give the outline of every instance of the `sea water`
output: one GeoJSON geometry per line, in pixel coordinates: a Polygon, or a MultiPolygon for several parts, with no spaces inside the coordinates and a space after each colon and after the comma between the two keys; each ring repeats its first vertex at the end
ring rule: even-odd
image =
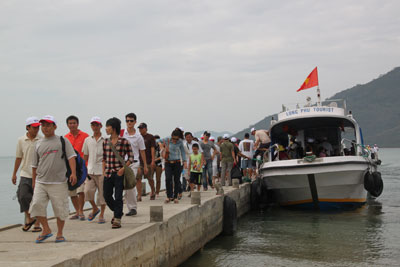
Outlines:
{"type": "Polygon", "coordinates": [[[379,155],[383,162],[380,168],[384,182],[385,187],[382,195],[361,208],[351,211],[329,213],[323,212],[292,210],[276,207],[261,211],[250,212],[238,220],[238,231],[232,236],[220,236],[207,244],[203,250],[198,252],[185,262],[182,266],[309,266],[400,266],[400,149],[381,149],[379,155]]]}

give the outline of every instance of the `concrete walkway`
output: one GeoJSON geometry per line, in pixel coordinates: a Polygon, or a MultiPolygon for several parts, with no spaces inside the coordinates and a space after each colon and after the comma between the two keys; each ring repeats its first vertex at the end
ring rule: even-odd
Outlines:
{"type": "MultiPolygon", "coordinates": [[[[64,229],[64,235],[67,241],[63,243],[55,243],[56,225],[56,220],[52,219],[49,223],[54,235],[43,243],[39,244],[34,243],[39,233],[24,232],[18,227],[0,231],[0,266],[51,266],[56,264],[69,258],[73,258],[98,248],[114,240],[118,240],[123,236],[128,236],[150,222],[150,206],[162,205],[164,210],[164,221],[181,212],[192,207],[188,193],[185,193],[179,204],[170,203],[164,205],[165,196],[165,192],[161,192],[159,197],[155,200],[150,201],[148,196],[142,197],[143,201],[138,203],[138,214],[135,216],[123,216],[122,221],[122,228],[118,229],[111,229],[110,219],[113,217],[111,212],[107,207],[105,216],[106,224],[98,224],[98,217],[92,222],[87,221],[67,220],[64,229]]],[[[207,200],[216,197],[214,189],[207,191],[201,191],[202,203],[207,200]]],[[[225,193],[233,190],[232,187],[224,187],[225,193]]],[[[90,212],[86,210],[85,214],[86,218],[90,212]]],[[[125,204],[123,212],[127,212],[125,204]]]]}

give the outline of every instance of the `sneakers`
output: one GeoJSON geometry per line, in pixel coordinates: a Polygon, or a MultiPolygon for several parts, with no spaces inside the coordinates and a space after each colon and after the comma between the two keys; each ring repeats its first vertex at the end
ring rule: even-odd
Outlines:
{"type": "Polygon", "coordinates": [[[136,209],[131,209],[126,215],[126,216],[130,216],[137,215],[137,213],[136,209]]]}

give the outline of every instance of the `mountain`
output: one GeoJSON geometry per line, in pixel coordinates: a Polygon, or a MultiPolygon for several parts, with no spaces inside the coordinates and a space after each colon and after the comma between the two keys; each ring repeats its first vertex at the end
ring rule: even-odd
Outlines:
{"type": "MultiPolygon", "coordinates": [[[[345,99],[347,103],[347,109],[352,111],[354,118],[356,119],[363,131],[364,140],[366,144],[377,144],[381,147],[400,147],[400,66],[391,71],[375,79],[368,83],[361,85],[360,84],[336,94],[328,99],[345,99]]],[[[267,117],[243,130],[233,135],[242,139],[245,132],[249,132],[252,127],[259,129],[269,129],[270,121],[273,116],[276,118],[276,114],[267,117]]]]}
{"type": "MultiPolygon", "coordinates": [[[[216,139],[218,136],[222,136],[227,133],[228,134],[231,136],[233,134],[230,132],[221,132],[211,131],[210,129],[211,136],[214,136],[216,139]]],[[[201,136],[204,132],[205,131],[198,131],[193,133],[192,132],[193,136],[200,138],[201,136]]]]}

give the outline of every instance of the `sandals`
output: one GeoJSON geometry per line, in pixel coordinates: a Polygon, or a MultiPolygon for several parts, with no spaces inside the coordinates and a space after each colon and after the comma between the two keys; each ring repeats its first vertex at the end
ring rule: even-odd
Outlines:
{"type": "Polygon", "coordinates": [[[179,200],[178,199],[174,199],[174,204],[178,204],[179,202],[179,200]]]}
{"type": "Polygon", "coordinates": [[[88,221],[93,221],[100,212],[100,209],[99,209],[94,213],[90,213],[88,217],[88,221]]]}
{"type": "Polygon", "coordinates": [[[142,198],[141,197],[137,197],[137,201],[140,202],[142,201],[142,198]]]}
{"type": "Polygon", "coordinates": [[[79,220],[81,221],[85,221],[86,219],[84,214],[80,215],[79,216],[79,220]]]}
{"type": "Polygon", "coordinates": [[[26,232],[29,231],[33,224],[35,224],[36,220],[37,219],[32,219],[34,220],[29,223],[25,223],[25,224],[22,229],[25,233],[26,232]]]}
{"type": "Polygon", "coordinates": [[[42,230],[43,229],[39,226],[35,226],[32,231],[33,232],[41,232],[42,230]]]}
{"type": "Polygon", "coordinates": [[[35,242],[36,243],[43,243],[44,241],[54,235],[51,233],[50,234],[44,235],[39,235],[35,242]]]}
{"type": "Polygon", "coordinates": [[[114,218],[112,226],[112,229],[116,229],[121,228],[121,220],[122,219],[114,218]]]}
{"type": "Polygon", "coordinates": [[[171,199],[168,198],[163,202],[167,204],[171,202],[171,199]]]}
{"type": "Polygon", "coordinates": [[[72,216],[68,219],[73,220],[78,220],[79,219],[79,215],[76,214],[72,216]]]}
{"type": "Polygon", "coordinates": [[[156,196],[155,194],[154,194],[150,196],[150,200],[155,200],[156,196]]]}
{"type": "Polygon", "coordinates": [[[56,237],[55,243],[61,243],[66,241],[66,239],[62,236],[58,237],[56,237]]]}
{"type": "Polygon", "coordinates": [[[98,223],[99,224],[104,224],[106,222],[104,218],[99,218],[98,223]]]}

